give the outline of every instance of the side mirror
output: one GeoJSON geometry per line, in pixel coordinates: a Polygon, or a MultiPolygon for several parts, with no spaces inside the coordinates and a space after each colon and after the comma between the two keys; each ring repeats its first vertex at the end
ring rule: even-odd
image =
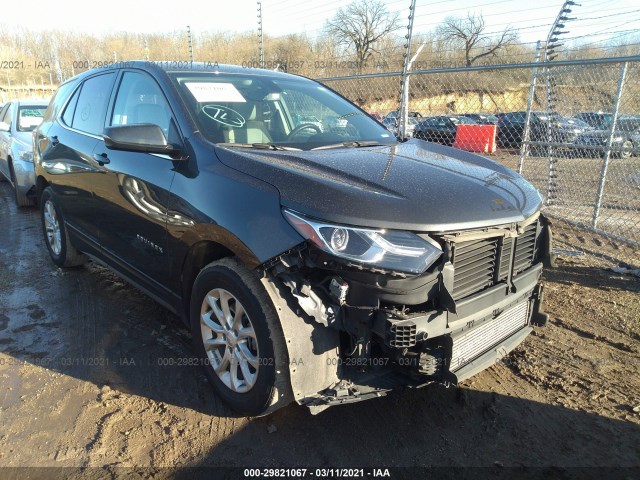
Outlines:
{"type": "Polygon", "coordinates": [[[106,147],[113,150],[119,150],[161,154],[168,155],[175,159],[179,159],[180,155],[180,149],[173,145],[169,144],[162,130],[159,126],[152,124],[137,124],[135,125],[125,125],[108,127],[104,129],[103,137],[106,147]]]}
{"type": "Polygon", "coordinates": [[[3,132],[9,132],[10,130],[10,125],[4,122],[0,122],[0,131],[3,132]]]}

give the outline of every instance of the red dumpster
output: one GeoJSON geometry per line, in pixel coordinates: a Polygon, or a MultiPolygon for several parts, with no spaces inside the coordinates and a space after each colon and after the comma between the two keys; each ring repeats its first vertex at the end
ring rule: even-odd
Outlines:
{"type": "Polygon", "coordinates": [[[473,152],[486,153],[494,153],[496,149],[496,125],[474,125],[461,124],[456,127],[456,135],[453,146],[460,149],[473,152]]]}

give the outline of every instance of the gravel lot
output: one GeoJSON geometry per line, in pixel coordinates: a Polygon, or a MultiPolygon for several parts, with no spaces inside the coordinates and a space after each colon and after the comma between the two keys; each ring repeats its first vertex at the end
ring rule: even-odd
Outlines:
{"type": "Polygon", "coordinates": [[[559,267],[545,272],[546,309],[551,315],[550,325],[537,331],[503,362],[469,380],[460,388],[433,387],[396,393],[377,400],[333,408],[313,417],[305,408],[293,405],[262,419],[238,418],[218,401],[198,367],[185,365],[190,357],[190,335],[173,314],[95,263],[64,272],[51,264],[45,248],[37,209],[16,210],[9,184],[0,184],[0,446],[0,478],[51,478],[73,476],[108,478],[123,474],[130,478],[193,478],[189,472],[175,470],[185,466],[270,467],[488,467],[483,472],[533,473],[540,467],[566,468],[580,476],[640,478],[640,278],[615,273],[586,256],[561,258],[559,267]],[[20,469],[16,467],[103,467],[83,470],[20,469]],[[572,470],[576,467],[600,467],[604,470],[572,470]]]}

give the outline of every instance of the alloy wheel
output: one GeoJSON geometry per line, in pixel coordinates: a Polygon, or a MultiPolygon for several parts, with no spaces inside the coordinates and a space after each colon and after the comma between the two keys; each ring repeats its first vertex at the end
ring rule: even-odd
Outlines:
{"type": "Polygon", "coordinates": [[[60,225],[54,204],[49,200],[47,200],[44,206],[44,219],[47,238],[47,241],[52,251],[55,255],[60,255],[62,246],[60,225]]]}
{"type": "Polygon", "coordinates": [[[208,292],[202,303],[200,317],[202,339],[211,367],[224,385],[234,392],[245,393],[251,390],[255,384],[258,377],[259,363],[258,345],[254,328],[244,307],[236,297],[225,289],[217,288],[208,292]]]}

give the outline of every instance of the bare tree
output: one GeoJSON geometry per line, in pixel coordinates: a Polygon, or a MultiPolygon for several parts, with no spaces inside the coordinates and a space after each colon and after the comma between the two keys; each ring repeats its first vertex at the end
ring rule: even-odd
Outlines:
{"type": "Polygon", "coordinates": [[[496,56],[499,51],[513,44],[517,41],[517,35],[511,27],[506,27],[502,33],[494,37],[485,32],[486,27],[484,19],[481,14],[477,15],[468,13],[466,17],[447,17],[442,24],[438,26],[437,32],[440,37],[451,46],[464,49],[466,66],[471,66],[476,61],[481,58],[489,56],[496,56]]]}
{"type": "Polygon", "coordinates": [[[379,53],[376,49],[377,43],[390,33],[400,28],[398,13],[393,14],[387,11],[386,5],[378,0],[357,0],[344,8],[340,8],[332,19],[327,21],[325,27],[326,33],[335,40],[337,44],[355,48],[356,58],[359,71],[373,53],[379,53]]]}

